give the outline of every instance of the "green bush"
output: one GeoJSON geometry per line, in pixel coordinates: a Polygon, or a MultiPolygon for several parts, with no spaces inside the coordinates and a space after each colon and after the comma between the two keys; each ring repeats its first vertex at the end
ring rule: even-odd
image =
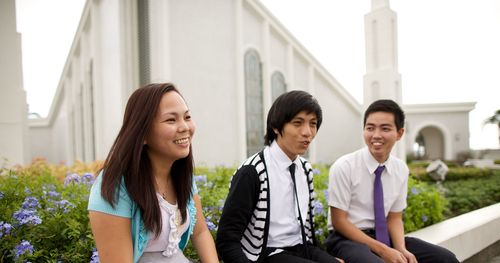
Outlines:
{"type": "Polygon", "coordinates": [[[436,187],[430,185],[424,182],[420,182],[411,177],[409,179],[408,186],[407,207],[404,212],[404,224],[405,232],[412,232],[422,228],[439,222],[443,220],[447,202],[443,195],[438,191],[436,187]]]}
{"type": "Polygon", "coordinates": [[[87,214],[88,193],[94,177],[88,173],[81,176],[74,174],[68,174],[64,183],[58,180],[47,171],[41,171],[35,175],[3,170],[0,179],[0,262],[90,262],[93,254],[94,242],[92,237],[87,214]]]}
{"type": "MultiPolygon", "coordinates": [[[[488,177],[494,174],[493,170],[486,168],[464,167],[449,167],[449,170],[446,176],[445,181],[452,181],[470,179],[475,178],[488,177]]],[[[435,181],[429,176],[424,167],[418,166],[410,166],[411,175],[418,180],[431,182],[435,181]]]]}
{"type": "Polygon", "coordinates": [[[483,207],[500,202],[500,170],[491,171],[492,175],[490,176],[480,176],[476,178],[471,178],[462,180],[446,181],[442,185],[447,189],[446,194],[446,198],[449,202],[448,211],[445,215],[449,218],[483,207]]]}
{"type": "MultiPolygon", "coordinates": [[[[87,214],[88,194],[93,177],[84,171],[94,172],[99,168],[100,163],[85,164],[79,163],[70,167],[49,165],[42,161],[38,161],[31,165],[13,170],[0,169],[0,262],[97,262],[94,242],[90,230],[87,214]]],[[[480,208],[493,203],[500,202],[500,171],[496,171],[467,168],[452,168],[451,178],[460,178],[460,180],[446,180],[444,184],[448,203],[437,189],[436,184],[415,179],[426,170],[421,166],[411,167],[412,175],[409,181],[407,202],[408,206],[404,213],[404,225],[406,232],[411,232],[443,220],[445,215],[449,217],[480,208]]],[[[218,166],[214,168],[196,168],[195,179],[199,192],[207,225],[214,238],[232,175],[236,167],[218,166]]],[[[314,179],[316,198],[314,205],[315,222],[318,241],[322,244],[327,236],[328,196],[328,165],[314,165],[314,179]]],[[[195,259],[199,258],[190,243],[185,252],[186,256],[195,259]]]]}

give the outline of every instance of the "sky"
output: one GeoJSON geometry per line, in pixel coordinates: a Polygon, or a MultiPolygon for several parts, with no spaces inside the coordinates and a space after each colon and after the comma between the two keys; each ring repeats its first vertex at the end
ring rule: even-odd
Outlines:
{"type": "MultiPolygon", "coordinates": [[[[470,115],[470,145],[472,149],[499,148],[498,130],[495,125],[483,125],[483,120],[492,115],[500,106],[500,0],[427,0],[411,1],[390,1],[390,7],[398,15],[398,49],[399,71],[402,77],[403,104],[462,102],[478,102],[470,115]]],[[[364,15],[370,11],[371,0],[346,1],[342,0],[260,0],[270,11],[333,76],[361,103],[365,63],[364,15]]],[[[17,6],[18,31],[22,33],[23,47],[23,78],[30,112],[36,112],[43,117],[47,115],[81,15],[84,0],[16,0],[17,6]]]]}

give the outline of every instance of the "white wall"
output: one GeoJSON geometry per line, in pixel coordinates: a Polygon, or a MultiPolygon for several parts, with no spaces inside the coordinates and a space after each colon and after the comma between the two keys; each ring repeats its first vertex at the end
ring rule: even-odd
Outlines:
{"type": "Polygon", "coordinates": [[[408,146],[406,152],[411,154],[413,143],[414,143],[419,131],[426,127],[434,127],[442,133],[444,138],[444,159],[448,160],[452,160],[456,159],[458,154],[469,150],[469,139],[470,135],[469,128],[469,113],[474,107],[475,103],[443,103],[441,104],[434,104],[404,105],[404,109],[407,117],[406,134],[405,142],[408,146]]]}
{"type": "Polygon", "coordinates": [[[23,164],[27,164],[30,160],[29,143],[29,139],[27,131],[27,116],[28,112],[27,108],[25,91],[23,90],[22,73],[21,40],[21,36],[16,29],[16,19],[15,0],[0,1],[0,34],[1,38],[0,53],[0,157],[4,157],[8,159],[8,165],[23,164]]]}

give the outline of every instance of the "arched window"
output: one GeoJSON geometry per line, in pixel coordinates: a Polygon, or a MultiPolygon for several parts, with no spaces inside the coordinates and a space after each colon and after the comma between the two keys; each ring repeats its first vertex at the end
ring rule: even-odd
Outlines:
{"type": "Polygon", "coordinates": [[[250,50],[245,53],[244,60],[245,91],[246,129],[247,157],[261,150],[264,145],[264,138],[263,99],[262,76],[261,64],[259,54],[254,50],[250,50]]]}
{"type": "Polygon", "coordinates": [[[276,71],[272,74],[271,79],[271,93],[272,101],[274,102],[278,96],[286,92],[286,86],[285,79],[282,73],[278,71],[276,71]]]}

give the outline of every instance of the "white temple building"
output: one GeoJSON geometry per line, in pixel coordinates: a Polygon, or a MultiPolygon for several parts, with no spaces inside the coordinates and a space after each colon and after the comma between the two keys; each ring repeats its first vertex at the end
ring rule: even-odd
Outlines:
{"type": "MultiPolygon", "coordinates": [[[[362,118],[364,107],[334,77],[335,72],[328,72],[307,50],[258,0],[185,0],[181,1],[161,0],[87,0],[77,32],[64,68],[47,118],[27,120],[26,103],[22,82],[19,35],[15,30],[15,0],[1,1],[0,16],[0,30],[2,41],[0,49],[0,154],[17,163],[27,163],[32,157],[42,156],[53,162],[71,163],[76,160],[89,161],[105,158],[121,125],[125,105],[130,94],[141,85],[152,82],[174,82],[186,99],[197,125],[193,149],[197,165],[235,165],[263,147],[266,115],[275,97],[286,91],[297,89],[308,91],[316,97],[323,109],[323,123],[308,153],[308,158],[314,163],[331,163],[340,156],[363,146],[362,133],[362,118]]],[[[407,115],[406,132],[394,153],[404,159],[409,153],[423,158],[454,160],[460,154],[469,150],[469,113],[475,106],[474,102],[459,103],[402,105],[407,115]]],[[[402,78],[398,70],[397,15],[390,8],[388,0],[372,0],[372,9],[365,17],[366,59],[366,73],[364,77],[364,101],[367,105],[378,98],[390,98],[402,103],[402,78]]]]}

